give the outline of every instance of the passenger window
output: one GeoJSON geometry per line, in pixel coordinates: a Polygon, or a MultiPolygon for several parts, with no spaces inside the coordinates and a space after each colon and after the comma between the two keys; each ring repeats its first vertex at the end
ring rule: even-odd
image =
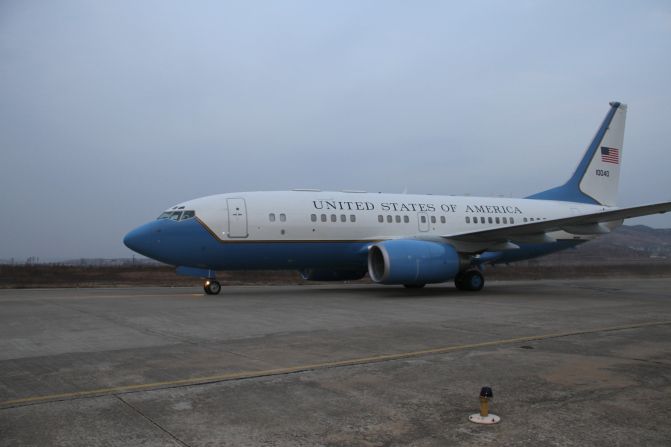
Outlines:
{"type": "Polygon", "coordinates": [[[420,216],[421,223],[426,223],[427,221],[426,216],[422,215],[423,216],[420,216]]]}
{"type": "Polygon", "coordinates": [[[488,223],[491,224],[493,223],[493,221],[492,217],[488,217],[488,223]]]}
{"type": "Polygon", "coordinates": [[[507,224],[507,219],[508,218],[504,217],[502,219],[503,224],[507,224]]]}
{"type": "Polygon", "coordinates": [[[341,222],[346,222],[347,220],[347,219],[346,215],[342,214],[340,217],[341,222]]]}
{"type": "Polygon", "coordinates": [[[335,214],[331,214],[331,222],[336,222],[337,220],[337,216],[335,214]]]}
{"type": "Polygon", "coordinates": [[[286,215],[282,213],[281,215],[280,213],[280,220],[281,222],[285,222],[286,220],[286,215]]]}
{"type": "Polygon", "coordinates": [[[409,216],[405,215],[404,214],[403,219],[405,223],[409,223],[409,216]]]}
{"type": "Polygon", "coordinates": [[[384,218],[383,215],[378,215],[378,222],[382,223],[384,222],[384,218]]]}
{"type": "Polygon", "coordinates": [[[524,221],[526,223],[528,220],[525,216],[523,219],[523,223],[524,221]]]}
{"type": "Polygon", "coordinates": [[[485,217],[481,217],[480,219],[480,223],[484,224],[485,222],[485,217]]]}
{"type": "Polygon", "coordinates": [[[193,211],[184,211],[182,215],[181,220],[184,220],[189,219],[195,217],[195,212],[193,211]]]}
{"type": "Polygon", "coordinates": [[[356,216],[354,215],[350,215],[350,222],[356,222],[356,216]]]}
{"type": "Polygon", "coordinates": [[[400,215],[396,215],[395,218],[396,223],[400,223],[401,221],[401,217],[400,215]]]}
{"type": "Polygon", "coordinates": [[[325,214],[321,214],[321,220],[322,222],[326,222],[327,220],[327,216],[325,214]]]}
{"type": "Polygon", "coordinates": [[[514,223],[514,219],[512,216],[510,219],[510,224],[514,224],[515,222],[514,223]]]}
{"type": "Polygon", "coordinates": [[[312,222],[316,222],[317,221],[317,217],[316,214],[311,214],[311,220],[312,222]]]}
{"type": "Polygon", "coordinates": [[[170,216],[170,219],[176,221],[180,220],[180,219],[182,212],[178,211],[177,212],[173,212],[170,216]]]}
{"type": "Polygon", "coordinates": [[[500,224],[500,218],[498,217],[495,218],[495,223],[498,224],[500,224]]]}
{"type": "Polygon", "coordinates": [[[465,222],[468,223],[470,223],[470,217],[468,216],[465,217],[465,222]]]}
{"type": "Polygon", "coordinates": [[[387,215],[387,221],[388,223],[392,223],[393,219],[394,218],[390,215],[387,215]]]}
{"type": "Polygon", "coordinates": [[[434,216],[432,216],[430,217],[431,223],[435,224],[436,222],[436,217],[434,216]]]}
{"type": "MultiPolygon", "coordinates": [[[[441,223],[444,224],[446,223],[446,219],[445,216],[441,216],[440,219],[441,223]]],[[[477,223],[477,217],[475,220],[475,223],[477,223]]]]}
{"type": "Polygon", "coordinates": [[[534,221],[534,218],[532,218],[528,219],[532,222],[534,221]]]}
{"type": "Polygon", "coordinates": [[[270,222],[274,222],[275,220],[275,215],[274,213],[270,213],[269,216],[269,220],[270,222]]]}

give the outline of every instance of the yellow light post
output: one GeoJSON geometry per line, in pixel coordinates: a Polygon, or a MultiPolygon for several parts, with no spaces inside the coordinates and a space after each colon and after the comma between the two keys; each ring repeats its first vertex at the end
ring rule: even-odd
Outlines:
{"type": "Polygon", "coordinates": [[[489,414],[489,402],[493,397],[493,392],[491,387],[482,387],[479,397],[480,403],[480,413],[469,416],[469,421],[480,424],[495,424],[501,421],[500,417],[494,414],[489,414]]]}

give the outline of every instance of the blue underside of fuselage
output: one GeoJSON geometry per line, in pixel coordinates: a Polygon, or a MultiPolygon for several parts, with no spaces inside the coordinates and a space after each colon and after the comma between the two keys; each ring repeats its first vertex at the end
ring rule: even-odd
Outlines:
{"type": "Polygon", "coordinates": [[[232,239],[228,241],[218,241],[196,218],[186,221],[177,222],[166,220],[154,221],[142,226],[128,234],[124,240],[125,244],[134,251],[167,264],[217,270],[291,269],[320,268],[358,270],[365,271],[367,267],[367,255],[370,242],[290,241],[270,241],[254,242],[241,239],[232,239]]]}
{"type": "MultiPolygon", "coordinates": [[[[317,269],[367,271],[368,248],[373,242],[359,241],[271,241],[253,242],[242,239],[226,241],[217,240],[196,218],[185,221],[157,220],[144,225],[132,231],[125,237],[124,242],[131,249],[146,256],[171,265],[216,270],[232,270],[317,269]]],[[[575,246],[582,241],[567,240],[553,243],[533,244],[522,244],[519,249],[502,252],[485,252],[480,256],[479,263],[508,263],[532,258],[575,246]]]]}

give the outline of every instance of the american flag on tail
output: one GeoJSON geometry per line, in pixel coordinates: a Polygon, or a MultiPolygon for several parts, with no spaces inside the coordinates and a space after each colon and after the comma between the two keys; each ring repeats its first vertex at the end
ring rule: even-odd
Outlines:
{"type": "Polygon", "coordinates": [[[603,162],[611,163],[615,164],[619,164],[620,160],[620,156],[619,149],[606,147],[601,147],[601,158],[603,162]]]}

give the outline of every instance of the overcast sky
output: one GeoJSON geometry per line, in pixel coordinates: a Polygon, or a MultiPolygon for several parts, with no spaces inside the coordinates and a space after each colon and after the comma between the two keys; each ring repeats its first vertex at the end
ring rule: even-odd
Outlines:
{"type": "MultiPolygon", "coordinates": [[[[124,234],[177,202],[215,193],[307,187],[414,193],[525,196],[566,181],[614,99],[629,104],[620,189],[621,206],[671,200],[671,3],[667,1],[475,1],[471,2],[315,1],[59,1],[1,0],[0,7],[0,187],[3,210],[0,222],[0,259],[39,256],[43,259],[131,256],[121,242],[124,234]]],[[[629,221],[671,228],[671,214],[629,221]]]]}

